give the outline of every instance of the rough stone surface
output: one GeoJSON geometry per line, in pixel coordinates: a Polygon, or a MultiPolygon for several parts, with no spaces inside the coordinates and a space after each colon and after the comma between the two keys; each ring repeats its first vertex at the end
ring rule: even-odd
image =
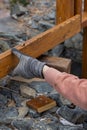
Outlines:
{"type": "MultiPolygon", "coordinates": [[[[79,108],[75,108],[71,109],[68,107],[67,109],[67,104],[68,106],[71,104],[68,100],[63,97],[47,83],[45,82],[32,82],[29,84],[25,84],[26,91],[21,86],[21,90],[20,88],[21,84],[25,85],[19,82],[11,81],[4,89],[0,89],[0,129],[3,130],[82,130],[87,129],[87,121],[84,121],[85,117],[87,116],[87,112],[84,111],[79,108]],[[57,106],[40,114],[34,110],[26,106],[26,103],[30,98],[43,94],[55,100],[57,104],[57,106]],[[62,120],[60,118],[64,117],[62,120]],[[81,123],[83,124],[78,124],[81,123]]],[[[30,0],[29,6],[28,4],[24,10],[24,8],[16,7],[15,11],[13,14],[13,19],[10,15],[10,12],[8,6],[8,0],[1,0],[0,3],[0,46],[0,53],[4,51],[5,51],[5,49],[3,50],[3,47],[6,48],[6,50],[13,47],[20,44],[25,41],[55,26],[56,16],[55,12],[56,10],[56,0],[30,0]],[[6,9],[3,9],[5,5],[6,9]],[[26,12],[28,11],[29,13],[26,12]]],[[[82,48],[82,38],[83,32],[79,33],[73,37],[67,40],[63,43],[57,46],[45,53],[46,55],[51,56],[59,56],[71,58],[73,62],[71,63],[77,63],[78,61],[78,64],[72,64],[73,68],[72,66],[71,73],[72,73],[79,76],[79,72],[81,76],[81,70],[82,48]]],[[[1,81],[0,82],[0,86],[4,86],[1,81]]]]}
{"type": "Polygon", "coordinates": [[[7,99],[4,95],[0,94],[0,107],[1,107],[7,104],[7,99]]]}
{"type": "Polygon", "coordinates": [[[11,16],[15,15],[18,16],[19,16],[24,14],[29,11],[21,5],[17,3],[18,4],[14,4],[11,8],[11,16]]]}
{"type": "Polygon", "coordinates": [[[7,42],[0,40],[0,49],[1,53],[9,49],[10,49],[10,47],[7,42]]]}
{"type": "Polygon", "coordinates": [[[28,111],[28,107],[19,107],[18,110],[18,117],[20,118],[24,118],[27,114],[29,110],[28,111]]]}
{"type": "Polygon", "coordinates": [[[11,123],[11,121],[15,119],[18,115],[18,112],[16,108],[15,107],[11,107],[7,108],[3,107],[5,108],[0,108],[0,123],[2,123],[3,125],[3,123],[7,124],[11,123]]]}
{"type": "Polygon", "coordinates": [[[22,96],[28,98],[32,97],[33,99],[35,97],[36,93],[37,92],[33,89],[29,87],[25,84],[26,85],[22,84],[20,87],[20,91],[22,96]]]}
{"type": "Polygon", "coordinates": [[[81,63],[82,61],[82,49],[83,43],[82,45],[83,37],[82,33],[79,33],[73,37],[69,39],[64,42],[65,50],[65,57],[69,57],[70,58],[74,61],[81,63]]]}
{"type": "Polygon", "coordinates": [[[48,84],[49,83],[42,81],[44,82],[40,81],[34,81],[30,83],[29,86],[34,89],[39,93],[41,93],[45,94],[50,93],[53,89],[53,87],[48,84]]]}
{"type": "Polygon", "coordinates": [[[60,115],[66,119],[67,120],[75,124],[79,124],[83,123],[84,120],[87,115],[87,112],[77,107],[73,108],[71,108],[67,106],[63,106],[59,109],[58,114],[60,115]]]}
{"type": "Polygon", "coordinates": [[[0,130],[10,130],[12,129],[4,125],[1,125],[0,128],[0,130]]]}

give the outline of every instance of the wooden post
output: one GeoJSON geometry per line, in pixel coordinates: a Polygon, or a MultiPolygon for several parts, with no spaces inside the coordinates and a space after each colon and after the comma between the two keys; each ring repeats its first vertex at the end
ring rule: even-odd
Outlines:
{"type": "Polygon", "coordinates": [[[74,16],[74,0],[56,0],[56,24],[58,24],[64,21],[73,16],[74,16]]]}
{"type": "MultiPolygon", "coordinates": [[[[82,76],[83,78],[87,78],[87,26],[82,30],[84,31],[83,34],[83,53],[82,66],[82,76]]],[[[84,0],[84,11],[87,12],[87,0],[84,0]]]]}
{"type": "Polygon", "coordinates": [[[74,10],[74,14],[81,14],[82,12],[82,0],[75,0],[74,3],[74,7],[75,5],[74,10]]]}

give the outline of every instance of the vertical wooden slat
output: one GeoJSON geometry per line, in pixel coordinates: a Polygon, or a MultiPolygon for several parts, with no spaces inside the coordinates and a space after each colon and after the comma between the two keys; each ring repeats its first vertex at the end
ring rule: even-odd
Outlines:
{"type": "Polygon", "coordinates": [[[75,5],[74,9],[74,13],[77,14],[81,14],[82,12],[82,0],[74,0],[74,7],[75,5]]]}
{"type": "Polygon", "coordinates": [[[84,11],[86,11],[87,13],[87,0],[84,0],[84,11]]]}
{"type": "Polygon", "coordinates": [[[82,21],[82,0],[74,0],[74,15],[79,14],[80,14],[81,17],[80,18],[81,23],[82,21]]]}
{"type": "MultiPolygon", "coordinates": [[[[83,78],[87,78],[87,27],[85,27],[83,31],[83,53],[82,66],[82,76],[83,78]]],[[[87,12],[87,0],[84,0],[84,11],[87,12]]]]}
{"type": "Polygon", "coordinates": [[[74,16],[74,0],[56,0],[56,24],[58,24],[64,21],[73,16],[74,16]]]}

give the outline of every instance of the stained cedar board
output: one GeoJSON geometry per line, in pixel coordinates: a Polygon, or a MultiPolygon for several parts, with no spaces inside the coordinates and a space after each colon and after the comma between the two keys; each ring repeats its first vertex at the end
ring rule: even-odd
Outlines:
{"type": "Polygon", "coordinates": [[[43,112],[47,110],[56,106],[56,101],[54,101],[54,100],[43,95],[41,95],[37,97],[26,102],[27,106],[33,109],[34,109],[39,113],[43,112]]]}

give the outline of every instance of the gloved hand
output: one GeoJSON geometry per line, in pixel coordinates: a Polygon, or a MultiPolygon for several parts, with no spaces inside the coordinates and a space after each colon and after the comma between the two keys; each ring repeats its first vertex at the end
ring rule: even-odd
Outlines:
{"type": "Polygon", "coordinates": [[[23,54],[16,49],[14,47],[12,50],[12,53],[16,55],[19,59],[19,63],[16,68],[15,68],[11,74],[13,76],[18,76],[16,75],[21,76],[25,78],[35,78],[33,77],[43,78],[43,76],[42,72],[43,68],[46,63],[45,62],[41,62],[36,59],[33,58],[29,56],[23,54]]]}

